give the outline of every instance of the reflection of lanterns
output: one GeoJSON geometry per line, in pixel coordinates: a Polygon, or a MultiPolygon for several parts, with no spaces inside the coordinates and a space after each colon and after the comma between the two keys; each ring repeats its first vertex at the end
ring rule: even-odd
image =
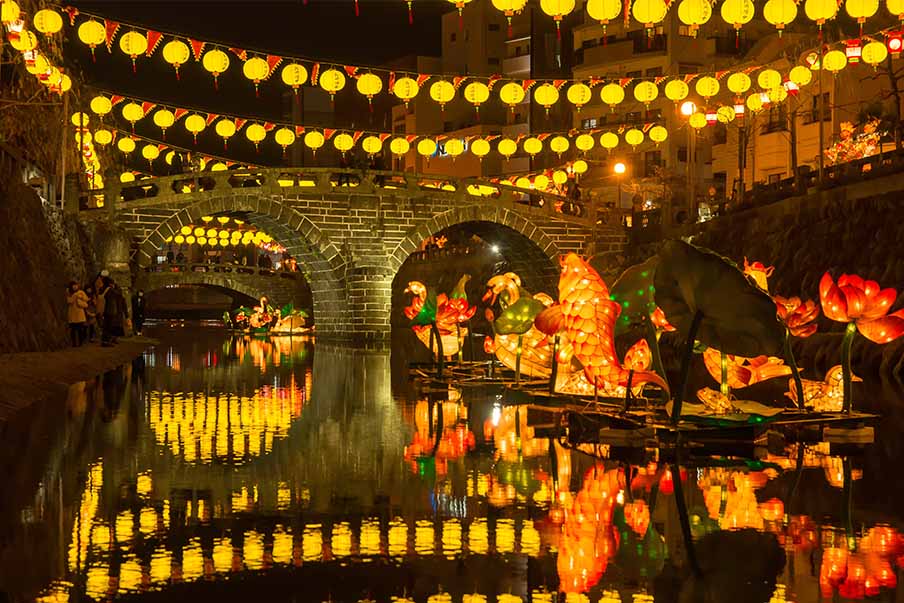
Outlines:
{"type": "Polygon", "coordinates": [[[819,577],[820,591],[821,589],[823,596],[831,597],[833,589],[836,588],[848,577],[848,552],[845,548],[832,547],[824,549],[819,577]]]}

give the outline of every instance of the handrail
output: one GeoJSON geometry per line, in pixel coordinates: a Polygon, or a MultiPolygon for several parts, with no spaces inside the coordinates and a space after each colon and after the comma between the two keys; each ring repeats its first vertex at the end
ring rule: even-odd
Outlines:
{"type": "Polygon", "coordinates": [[[428,195],[466,199],[491,199],[510,205],[572,219],[589,220],[589,212],[581,201],[550,193],[508,185],[478,178],[463,178],[381,170],[311,167],[287,167],[283,168],[236,169],[213,172],[209,171],[155,177],[144,180],[124,183],[113,177],[105,178],[105,188],[87,191],[86,197],[103,196],[105,209],[109,211],[182,202],[191,195],[215,194],[240,188],[254,188],[266,194],[304,192],[316,195],[337,194],[352,194],[358,196],[382,196],[421,197],[428,195]]]}
{"type": "Polygon", "coordinates": [[[177,275],[195,273],[205,273],[232,274],[240,276],[259,276],[269,278],[281,278],[294,279],[303,277],[303,273],[296,271],[276,270],[236,264],[223,264],[188,262],[168,263],[153,264],[145,268],[145,272],[166,275],[177,275]]]}

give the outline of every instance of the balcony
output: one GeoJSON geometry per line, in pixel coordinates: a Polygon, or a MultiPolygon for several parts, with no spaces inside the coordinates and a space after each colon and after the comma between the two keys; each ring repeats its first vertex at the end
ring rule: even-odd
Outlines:
{"type": "Polygon", "coordinates": [[[503,60],[502,68],[505,75],[510,75],[527,74],[530,70],[530,64],[531,54],[522,54],[524,55],[510,57],[503,60]]]}

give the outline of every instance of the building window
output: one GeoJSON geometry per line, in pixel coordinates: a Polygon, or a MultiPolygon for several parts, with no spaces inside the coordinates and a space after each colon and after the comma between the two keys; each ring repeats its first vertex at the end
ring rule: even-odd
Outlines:
{"type": "Polygon", "coordinates": [[[679,75],[693,74],[699,72],[702,66],[695,64],[679,63],[678,67],[678,71],[679,75]]]}
{"type": "Polygon", "coordinates": [[[445,121],[443,124],[443,130],[444,132],[448,132],[453,130],[453,123],[450,121],[445,121]]]}
{"type": "Polygon", "coordinates": [[[651,177],[655,175],[656,169],[662,166],[661,151],[649,151],[644,153],[644,177],[651,177]]]}
{"type": "MultiPolygon", "coordinates": [[[[812,99],[811,104],[811,110],[808,122],[806,123],[812,123],[820,121],[820,108],[819,96],[815,95],[812,99]]],[[[826,92],[822,94],[825,110],[825,114],[823,117],[822,121],[831,121],[831,116],[830,93],[826,92]]]]}
{"type": "Polygon", "coordinates": [[[599,42],[595,37],[590,39],[586,39],[582,41],[581,49],[585,49],[590,48],[598,46],[599,42]]]}
{"type": "Polygon", "coordinates": [[[521,113],[517,111],[514,115],[513,119],[513,123],[516,124],[524,123],[523,117],[521,113]]]}
{"type": "Polygon", "coordinates": [[[496,57],[489,57],[488,60],[488,65],[493,65],[498,66],[500,63],[500,59],[496,57]]]}
{"type": "Polygon", "coordinates": [[[713,126],[713,135],[712,144],[715,145],[727,144],[727,129],[724,123],[719,122],[713,126]]]}
{"type": "Polygon", "coordinates": [[[632,71],[626,72],[625,77],[628,78],[640,78],[643,74],[642,70],[635,70],[637,71],[632,71]]]}
{"type": "Polygon", "coordinates": [[[642,120],[641,112],[637,111],[638,112],[628,112],[626,115],[625,122],[631,124],[635,124],[641,122],[642,120]]]}
{"type": "Polygon", "coordinates": [[[773,104],[769,107],[768,119],[762,130],[763,133],[768,133],[787,130],[787,117],[785,105],[782,103],[777,105],[773,104]]]}
{"type": "Polygon", "coordinates": [[[659,67],[650,68],[645,71],[646,77],[657,77],[662,75],[663,71],[661,66],[659,67]]]}
{"type": "Polygon", "coordinates": [[[778,173],[776,174],[769,174],[767,178],[768,185],[769,184],[777,184],[781,181],[783,174],[784,173],[778,173]]]}
{"type": "Polygon", "coordinates": [[[677,151],[677,160],[680,162],[687,162],[688,154],[688,148],[685,146],[680,146],[677,151]]]}
{"type": "Polygon", "coordinates": [[[467,42],[470,40],[469,29],[465,29],[464,34],[464,41],[467,42]]]}
{"type": "Polygon", "coordinates": [[[490,23],[488,26],[488,31],[495,32],[501,31],[500,30],[500,25],[497,23],[490,23]]]}
{"type": "Polygon", "coordinates": [[[646,121],[658,121],[662,120],[662,108],[651,108],[646,111],[646,121]]]}
{"type": "Polygon", "coordinates": [[[452,32],[450,35],[450,42],[456,42],[457,38],[457,34],[456,32],[452,32]]]}
{"type": "Polygon", "coordinates": [[[587,119],[582,119],[581,124],[581,129],[589,129],[594,128],[598,126],[598,122],[597,118],[585,118],[587,119]]]}

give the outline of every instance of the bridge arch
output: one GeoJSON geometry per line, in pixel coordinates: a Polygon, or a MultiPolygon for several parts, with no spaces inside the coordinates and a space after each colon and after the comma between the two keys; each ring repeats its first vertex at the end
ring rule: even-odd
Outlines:
{"type": "Polygon", "coordinates": [[[175,286],[198,286],[233,292],[257,300],[266,295],[277,308],[291,303],[297,308],[306,310],[310,309],[311,295],[304,277],[299,273],[270,272],[268,276],[261,276],[256,269],[244,269],[249,273],[235,272],[232,266],[221,266],[198,266],[205,271],[186,270],[178,272],[165,271],[161,272],[138,272],[134,282],[134,289],[144,289],[146,294],[175,286]]]}
{"type": "MultiPolygon", "coordinates": [[[[140,242],[135,258],[139,268],[143,270],[151,266],[153,259],[169,237],[177,235],[183,226],[197,224],[203,216],[235,212],[245,213],[249,221],[263,229],[288,250],[306,270],[306,276],[312,292],[315,322],[323,332],[338,331],[348,322],[348,308],[344,273],[346,261],[340,251],[310,219],[275,196],[253,193],[244,188],[241,193],[232,193],[205,199],[180,209],[165,219],[140,242]]],[[[215,273],[200,273],[216,281],[215,273]]],[[[227,284],[226,287],[242,292],[227,284]]]]}

